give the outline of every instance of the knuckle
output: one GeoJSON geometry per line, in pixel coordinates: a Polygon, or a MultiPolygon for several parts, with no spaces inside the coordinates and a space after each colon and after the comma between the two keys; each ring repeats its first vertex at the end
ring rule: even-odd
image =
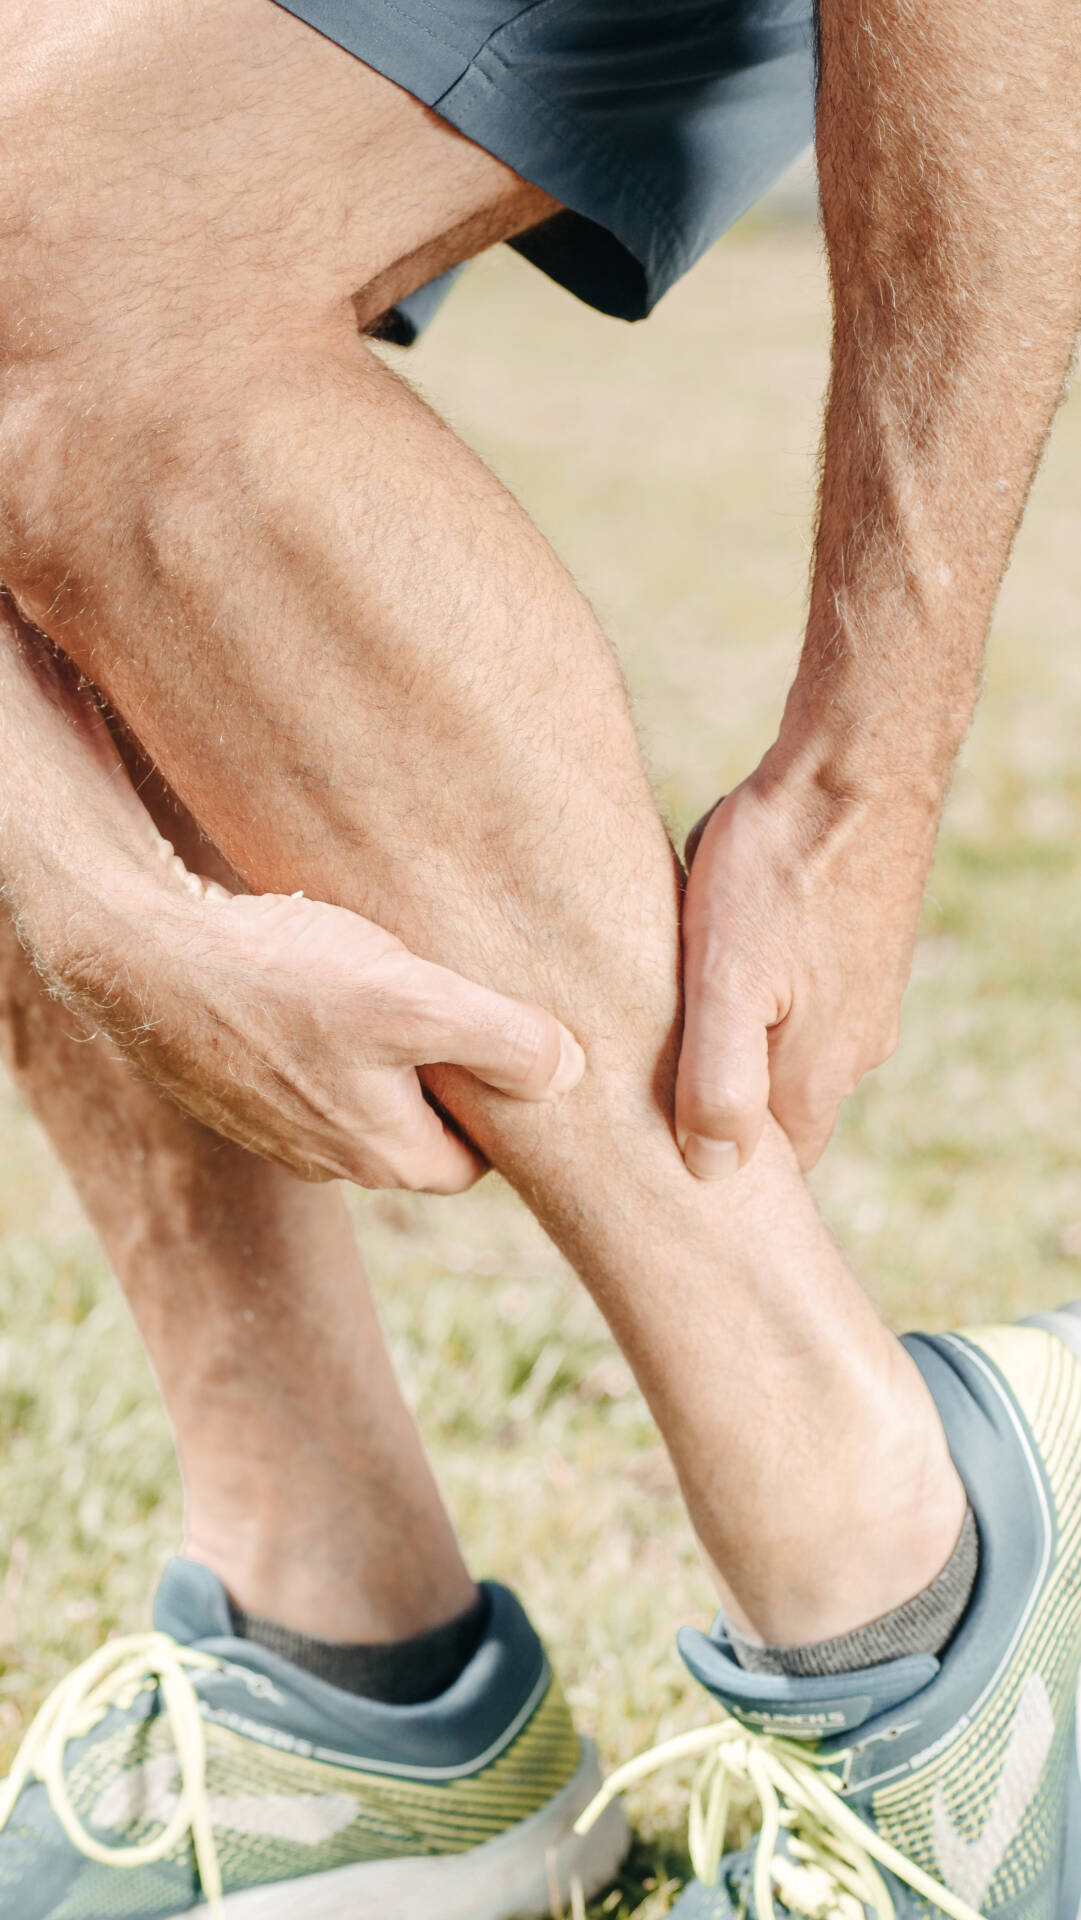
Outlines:
{"type": "Polygon", "coordinates": [[[839,1075],[815,1106],[834,1111],[857,1090],[864,1076],[876,1062],[863,1055],[859,1060],[852,1062],[843,1073],[839,1075]]]}
{"type": "Polygon", "coordinates": [[[501,1031],[503,1049],[508,1062],[527,1080],[538,1076],[549,1077],[555,1070],[559,1055],[559,1041],[554,1027],[539,1010],[520,1002],[509,1009],[501,1031]]]}
{"type": "Polygon", "coordinates": [[[740,1130],[753,1119],[759,1105],[748,1089],[729,1082],[720,1081],[712,1084],[697,1085],[684,1092],[680,1100],[681,1120],[693,1131],[712,1136],[725,1137],[730,1130],[740,1130]]]}
{"type": "Polygon", "coordinates": [[[395,968],[388,974],[380,967],[378,981],[365,980],[365,1003],[370,1017],[377,1021],[391,1047],[412,1064],[425,1064],[437,1051],[447,1029],[446,1013],[437,1004],[431,993],[417,987],[409,978],[405,968],[395,968]]]}
{"type": "Polygon", "coordinates": [[[331,1177],[343,1178],[365,1190],[376,1191],[397,1189],[408,1185],[407,1175],[410,1159],[408,1145],[399,1142],[387,1128],[374,1123],[370,1115],[358,1125],[356,1117],[330,1130],[322,1129],[325,1145],[318,1157],[323,1164],[332,1170],[331,1177]]]}
{"type": "Polygon", "coordinates": [[[871,1047],[868,1063],[870,1067],[877,1067],[882,1065],[894,1055],[900,1043],[900,1023],[895,1021],[885,1032],[881,1033],[871,1047]]]}
{"type": "Polygon", "coordinates": [[[698,991],[716,1005],[737,1004],[747,993],[754,975],[741,948],[735,944],[730,918],[718,923],[715,905],[708,897],[700,900],[688,894],[683,915],[684,931],[698,991]]]}

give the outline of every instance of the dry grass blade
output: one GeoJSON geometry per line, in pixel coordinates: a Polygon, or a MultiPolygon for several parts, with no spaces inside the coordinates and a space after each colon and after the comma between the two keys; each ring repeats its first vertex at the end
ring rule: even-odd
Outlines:
{"type": "Polygon", "coordinates": [[[8,1564],[0,1590],[0,1655],[14,1648],[18,1637],[19,1605],[23,1590],[30,1556],[29,1544],[25,1538],[17,1537],[12,1544],[8,1564]]]}

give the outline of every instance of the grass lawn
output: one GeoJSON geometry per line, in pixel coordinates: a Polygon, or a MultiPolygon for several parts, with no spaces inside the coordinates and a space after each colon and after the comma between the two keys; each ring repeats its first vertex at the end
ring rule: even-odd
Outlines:
{"type": "MultiPolygon", "coordinates": [[[[531,508],[602,613],[626,668],[658,794],[677,832],[753,765],[774,727],[800,635],[826,332],[824,277],[812,229],[746,221],[640,329],[600,320],[502,253],[472,268],[427,341],[400,365],[531,508]]],[[[1081,548],[1075,517],[1081,462],[1081,392],[1062,412],[998,613],[984,701],[951,797],[898,1055],[851,1103],[814,1187],[833,1227],[891,1322],[935,1327],[1046,1306],[1081,1293],[1081,548]]],[[[615,1763],[702,1713],[672,1651],[677,1624],[708,1619],[712,1606],[653,1426],[596,1313],[515,1197],[494,1178],[460,1202],[358,1194],[355,1215],[389,1333],[475,1567],[518,1586],[552,1645],[581,1721],[615,1763]]],[[[141,1626],[155,1574],[177,1538],[179,1498],[168,1433],[129,1320],[61,1174],[30,1119],[0,1086],[0,1762],[7,1761],[42,1694],[108,1632],[141,1626]]],[[[658,1780],[632,1806],[641,1839],[623,1883],[596,1911],[644,1920],[666,1913],[682,1872],[683,1782],[658,1780]]]]}

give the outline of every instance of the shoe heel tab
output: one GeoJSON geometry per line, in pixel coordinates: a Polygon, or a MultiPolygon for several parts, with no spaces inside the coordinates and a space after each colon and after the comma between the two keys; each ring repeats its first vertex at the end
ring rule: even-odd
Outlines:
{"type": "Polygon", "coordinates": [[[1053,1334],[1065,1344],[1077,1359],[1081,1362],[1081,1301],[1073,1301],[1056,1310],[1026,1316],[1018,1324],[1023,1327],[1036,1328],[1053,1334]]]}
{"type": "Polygon", "coordinates": [[[195,1645],[204,1641],[236,1638],[228,1596],[221,1582],[208,1566],[178,1556],[169,1561],[161,1577],[153,1609],[154,1627],[182,1645],[195,1645]]]}
{"type": "Polygon", "coordinates": [[[479,1583],[480,1592],[487,1598],[489,1605],[487,1626],[478,1654],[495,1643],[516,1663],[541,1665],[546,1659],[546,1652],[541,1638],[517,1596],[498,1582],[484,1580],[479,1583]]]}
{"type": "Polygon", "coordinates": [[[940,1662],[931,1655],[915,1655],[852,1672],[807,1678],[753,1673],[740,1666],[728,1642],[685,1627],[678,1635],[678,1649],[690,1673],[737,1719],[760,1730],[792,1738],[830,1740],[904,1704],[931,1683],[938,1674],[940,1662]]]}

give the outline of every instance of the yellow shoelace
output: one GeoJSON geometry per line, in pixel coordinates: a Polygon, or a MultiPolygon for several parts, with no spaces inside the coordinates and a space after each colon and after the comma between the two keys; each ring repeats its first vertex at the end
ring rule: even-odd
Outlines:
{"type": "Polygon", "coordinates": [[[864,1920],[868,1910],[879,1920],[895,1920],[895,1906],[879,1868],[885,1868],[952,1920],[981,1920],[976,1911],[907,1859],[863,1821],[842,1798],[842,1776],[833,1770],[844,1765],[846,1754],[818,1755],[799,1742],[751,1730],[727,1715],[722,1721],[663,1743],[614,1772],[576,1823],[576,1833],[587,1834],[613,1799],[664,1765],[697,1757],[700,1762],[690,1799],[689,1848],[695,1874],[707,1886],[717,1885],[734,1789],[751,1789],[761,1808],[761,1828],[754,1855],[753,1886],[756,1920],[775,1920],[774,1887],[788,1912],[816,1920],[864,1920]],[[786,1836],[785,1852],[777,1852],[782,1829],[786,1836]]]}
{"type": "Polygon", "coordinates": [[[44,1704],[26,1734],[8,1781],[0,1789],[0,1832],[6,1826],[24,1786],[34,1776],[45,1785],[53,1811],[74,1847],[91,1861],[123,1870],[158,1864],[187,1836],[191,1837],[204,1896],[213,1920],[223,1920],[222,1883],[206,1791],[206,1741],[199,1701],[189,1672],[218,1670],[221,1662],[181,1645],[163,1633],[152,1633],[112,1640],[61,1682],[44,1704]],[[181,1770],[178,1808],[156,1841],[133,1847],[106,1847],[87,1832],[72,1804],[64,1771],[67,1744],[86,1735],[112,1708],[129,1709],[140,1693],[151,1688],[160,1688],[181,1770]]]}

